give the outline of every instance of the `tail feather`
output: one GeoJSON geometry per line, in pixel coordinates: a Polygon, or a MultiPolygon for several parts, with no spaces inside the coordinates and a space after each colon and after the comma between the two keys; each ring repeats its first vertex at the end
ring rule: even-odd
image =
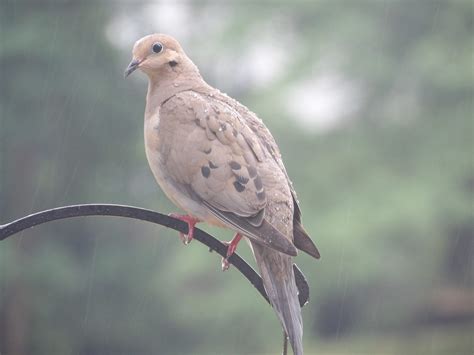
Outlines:
{"type": "Polygon", "coordinates": [[[293,204],[294,208],[293,219],[293,240],[295,247],[307,253],[317,259],[320,259],[320,254],[317,248],[311,238],[304,229],[302,224],[301,215],[301,211],[298,204],[294,191],[292,191],[293,195],[293,204]]]}
{"type": "Polygon", "coordinates": [[[301,222],[298,221],[294,221],[294,231],[293,229],[294,244],[298,249],[303,251],[307,253],[317,259],[320,259],[320,254],[316,246],[302,226],[301,222]]]}
{"type": "Polygon", "coordinates": [[[266,292],[284,330],[288,336],[295,355],[303,355],[303,347],[302,342],[303,328],[300,303],[298,297],[298,291],[296,286],[292,260],[290,256],[284,254],[251,241],[251,243],[254,255],[261,274],[266,292]]]}

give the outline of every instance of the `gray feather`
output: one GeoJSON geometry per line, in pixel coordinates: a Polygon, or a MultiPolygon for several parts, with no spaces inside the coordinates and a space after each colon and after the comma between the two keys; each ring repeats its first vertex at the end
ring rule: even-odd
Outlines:
{"type": "Polygon", "coordinates": [[[266,292],[284,330],[288,336],[295,355],[303,355],[303,346],[302,342],[303,330],[301,311],[295,279],[291,257],[251,241],[253,252],[262,277],[266,292]]]}
{"type": "Polygon", "coordinates": [[[297,251],[292,242],[287,239],[284,235],[263,218],[261,225],[257,227],[250,223],[246,217],[241,217],[233,213],[220,210],[209,204],[205,201],[202,201],[203,205],[207,207],[216,217],[234,227],[238,231],[249,238],[258,243],[263,244],[268,247],[292,256],[297,256],[297,251]]]}

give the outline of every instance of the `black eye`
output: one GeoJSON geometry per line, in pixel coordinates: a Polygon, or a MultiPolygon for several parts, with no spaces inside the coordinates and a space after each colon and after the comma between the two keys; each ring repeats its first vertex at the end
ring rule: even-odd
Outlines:
{"type": "Polygon", "coordinates": [[[163,49],[163,45],[160,43],[158,42],[153,44],[152,49],[154,53],[160,53],[163,49]]]}

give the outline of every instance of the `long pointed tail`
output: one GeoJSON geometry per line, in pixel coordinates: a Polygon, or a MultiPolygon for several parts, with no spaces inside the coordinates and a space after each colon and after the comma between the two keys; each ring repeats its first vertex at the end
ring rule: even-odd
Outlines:
{"type": "Polygon", "coordinates": [[[269,248],[255,243],[251,242],[255,258],[261,274],[266,292],[284,330],[288,336],[295,355],[303,355],[303,347],[302,342],[303,328],[300,303],[299,305],[298,294],[293,271],[293,265],[291,257],[269,248]]]}

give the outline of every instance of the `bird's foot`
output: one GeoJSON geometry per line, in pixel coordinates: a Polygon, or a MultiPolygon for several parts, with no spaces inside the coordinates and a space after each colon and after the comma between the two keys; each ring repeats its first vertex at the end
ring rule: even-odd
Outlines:
{"type": "Polygon", "coordinates": [[[225,271],[229,269],[230,264],[228,260],[229,257],[236,251],[238,243],[239,243],[242,237],[241,233],[236,233],[232,240],[229,242],[222,242],[228,246],[227,250],[226,257],[222,259],[221,263],[222,271],[225,271]]]}
{"type": "Polygon", "coordinates": [[[196,218],[189,215],[183,215],[172,213],[169,216],[180,220],[187,223],[188,225],[188,231],[187,235],[181,232],[179,233],[180,239],[185,245],[189,244],[192,241],[194,234],[195,225],[200,221],[196,218]]]}

